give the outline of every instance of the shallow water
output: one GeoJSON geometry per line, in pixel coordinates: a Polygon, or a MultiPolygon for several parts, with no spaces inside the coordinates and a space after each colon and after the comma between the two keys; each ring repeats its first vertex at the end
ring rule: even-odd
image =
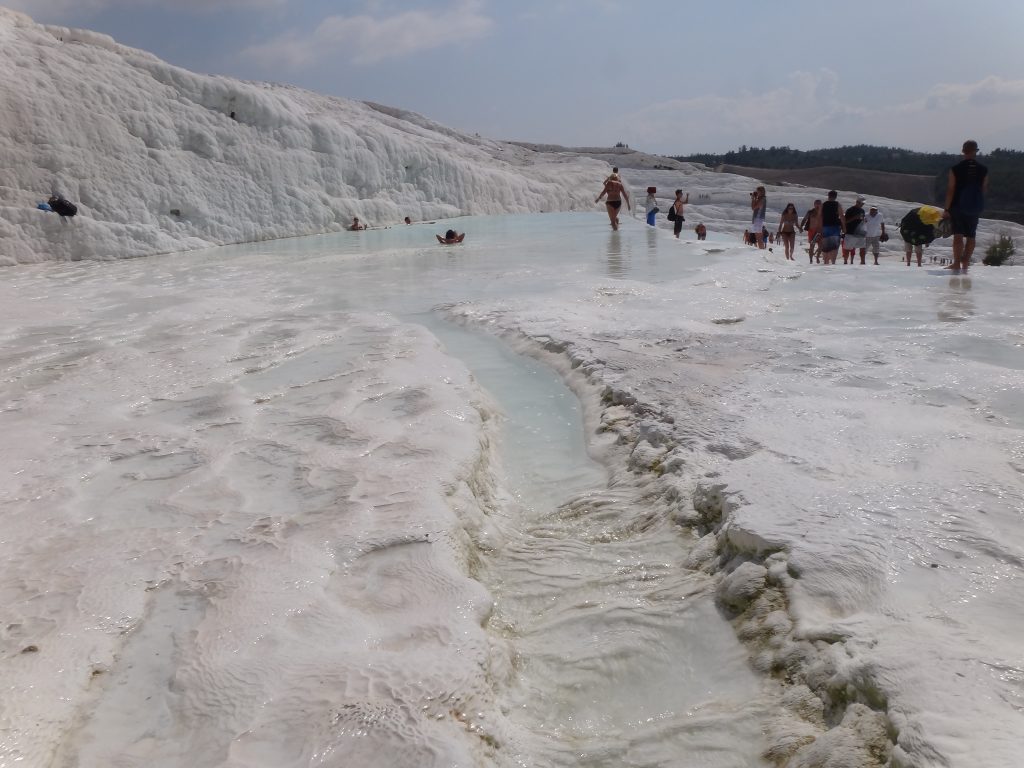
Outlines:
{"type": "Polygon", "coordinates": [[[439,247],[426,226],[278,242],[125,262],[39,265],[5,272],[2,455],[15,478],[0,490],[5,520],[3,592],[7,603],[5,686],[20,693],[4,702],[3,759],[62,765],[333,765],[358,758],[360,765],[604,765],[639,750],[651,764],[688,751],[715,756],[711,765],[747,765],[758,751],[759,686],[728,626],[718,619],[705,582],[677,565],[683,539],[666,519],[653,524],[634,488],[607,489],[607,471],[588,457],[579,403],[553,372],[506,349],[495,337],[452,326],[430,308],[458,302],[545,292],[596,277],[616,280],[685,272],[681,245],[654,233],[607,233],[589,216],[477,218],[464,246],[439,247]],[[502,486],[488,522],[458,488],[473,484],[481,418],[499,423],[502,486]],[[483,551],[474,552],[450,519],[453,504],[483,551]],[[464,364],[491,393],[478,403],[464,364]],[[462,361],[443,355],[423,325],[462,361]]]}
{"type": "Polygon", "coordinates": [[[468,237],[461,246],[436,246],[430,225],[292,240],[110,264],[50,264],[6,270],[0,296],[2,396],[0,455],[13,474],[0,489],[4,662],[1,758],[28,764],[174,766],[203,759],[214,765],[663,765],[690,755],[699,765],[756,765],[769,705],[740,645],[713,605],[708,578],[680,566],[692,543],[645,484],[620,466],[596,467],[586,454],[579,403],[551,372],[486,335],[447,324],[449,312],[498,332],[573,343],[607,381],[671,417],[696,467],[744,495],[735,528],[789,544],[797,617],[812,633],[851,638],[839,682],[884,686],[903,750],[958,765],[995,764],[1013,752],[1013,702],[1020,700],[1019,624],[1021,565],[1019,476],[1024,462],[1019,283],[1015,270],[978,270],[966,277],[896,266],[808,268],[765,253],[673,239],[631,221],[613,234],[599,215],[550,215],[459,220],[468,237]],[[487,465],[492,438],[500,445],[501,466],[487,465]]]}

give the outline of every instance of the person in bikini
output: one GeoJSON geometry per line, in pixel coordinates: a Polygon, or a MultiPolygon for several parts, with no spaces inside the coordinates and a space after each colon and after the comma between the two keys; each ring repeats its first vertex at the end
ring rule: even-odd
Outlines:
{"type": "Polygon", "coordinates": [[[794,260],[793,254],[795,247],[796,231],[799,225],[797,209],[793,203],[788,203],[780,216],[780,220],[777,232],[777,238],[783,243],[785,256],[787,260],[794,260]]]}
{"type": "Polygon", "coordinates": [[[595,202],[601,202],[599,201],[607,195],[606,206],[610,221],[613,230],[618,230],[619,222],[618,217],[618,213],[624,199],[628,208],[630,206],[629,197],[625,189],[617,172],[613,172],[605,181],[603,190],[595,202]]]}

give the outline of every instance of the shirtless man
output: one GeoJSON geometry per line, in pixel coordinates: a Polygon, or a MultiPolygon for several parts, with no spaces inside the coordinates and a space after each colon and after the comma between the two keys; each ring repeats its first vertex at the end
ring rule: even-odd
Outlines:
{"type": "Polygon", "coordinates": [[[630,205],[628,194],[622,184],[618,172],[613,172],[604,183],[604,188],[595,203],[600,201],[603,197],[607,196],[606,207],[610,221],[613,230],[618,230],[619,223],[618,214],[623,198],[628,208],[630,205]]]}
{"type": "MultiPolygon", "coordinates": [[[[800,224],[800,230],[806,232],[810,249],[808,249],[810,262],[813,264],[815,260],[815,253],[816,237],[821,229],[821,212],[822,200],[815,200],[812,208],[808,210],[800,224]]],[[[820,263],[821,258],[819,252],[818,261],[820,263]]]]}
{"type": "Polygon", "coordinates": [[[674,226],[673,229],[675,238],[679,238],[682,230],[682,226],[685,220],[684,214],[685,206],[689,201],[689,197],[688,192],[684,200],[682,190],[678,188],[675,192],[675,198],[672,204],[671,209],[675,217],[673,221],[674,226]]]}

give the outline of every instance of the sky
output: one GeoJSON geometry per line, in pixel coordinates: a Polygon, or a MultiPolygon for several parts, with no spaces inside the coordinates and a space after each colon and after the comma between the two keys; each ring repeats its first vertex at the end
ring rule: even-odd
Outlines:
{"type": "Polygon", "coordinates": [[[621,141],[634,149],[670,155],[726,151],[746,146],[810,149],[862,143],[956,153],[966,137],[978,140],[983,153],[996,147],[1024,149],[1024,4],[1005,0],[899,0],[838,3],[796,1],[774,4],[747,1],[465,0],[0,0],[44,23],[96,30],[189,70],[297,85],[324,93],[414,110],[454,129],[491,138],[579,146],[609,146],[621,141]]]}

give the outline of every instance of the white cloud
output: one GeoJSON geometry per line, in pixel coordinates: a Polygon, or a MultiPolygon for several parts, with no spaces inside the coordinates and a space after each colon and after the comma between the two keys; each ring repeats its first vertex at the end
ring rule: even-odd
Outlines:
{"type": "Polygon", "coordinates": [[[990,76],[980,81],[969,84],[940,84],[933,87],[924,100],[924,107],[929,110],[1010,103],[1020,105],[1024,100],[1024,80],[1005,80],[999,77],[990,76]]]}
{"type": "Polygon", "coordinates": [[[433,11],[411,10],[381,17],[365,14],[348,16],[336,15],[325,18],[310,35],[292,31],[262,44],[247,48],[242,54],[244,58],[260,61],[265,67],[283,66],[293,70],[306,69],[325,60],[335,60],[341,55],[354,63],[366,64],[390,58],[402,58],[414,53],[485,36],[493,28],[493,21],[482,12],[480,0],[460,0],[446,10],[433,11]]]}
{"type": "Polygon", "coordinates": [[[812,133],[827,133],[829,126],[859,119],[861,111],[838,98],[839,79],[836,73],[826,68],[815,72],[796,72],[791,74],[786,85],[769,91],[745,92],[730,96],[710,95],[666,101],[627,115],[618,130],[634,137],[634,146],[676,146],[678,151],[701,150],[709,147],[726,148],[753,143],[759,146],[795,144],[797,139],[812,133]]]}
{"type": "Polygon", "coordinates": [[[48,23],[52,20],[72,16],[79,18],[84,15],[112,8],[134,8],[149,6],[160,6],[163,10],[174,9],[208,12],[228,9],[251,8],[269,8],[285,5],[289,0],[5,0],[4,6],[27,14],[39,22],[48,23]]]}
{"type": "Polygon", "coordinates": [[[630,145],[668,152],[723,151],[743,144],[762,146],[774,145],[810,148],[862,143],[902,146],[922,150],[956,150],[964,138],[970,135],[991,145],[1004,144],[1009,131],[1020,124],[1020,105],[1024,100],[1024,80],[1006,80],[992,76],[971,84],[937,84],[918,99],[885,102],[851,103],[842,92],[838,74],[824,68],[816,72],[792,72],[786,84],[771,91],[720,96],[705,96],[661,102],[625,116],[619,124],[608,127],[609,135],[628,136],[630,145]]]}

